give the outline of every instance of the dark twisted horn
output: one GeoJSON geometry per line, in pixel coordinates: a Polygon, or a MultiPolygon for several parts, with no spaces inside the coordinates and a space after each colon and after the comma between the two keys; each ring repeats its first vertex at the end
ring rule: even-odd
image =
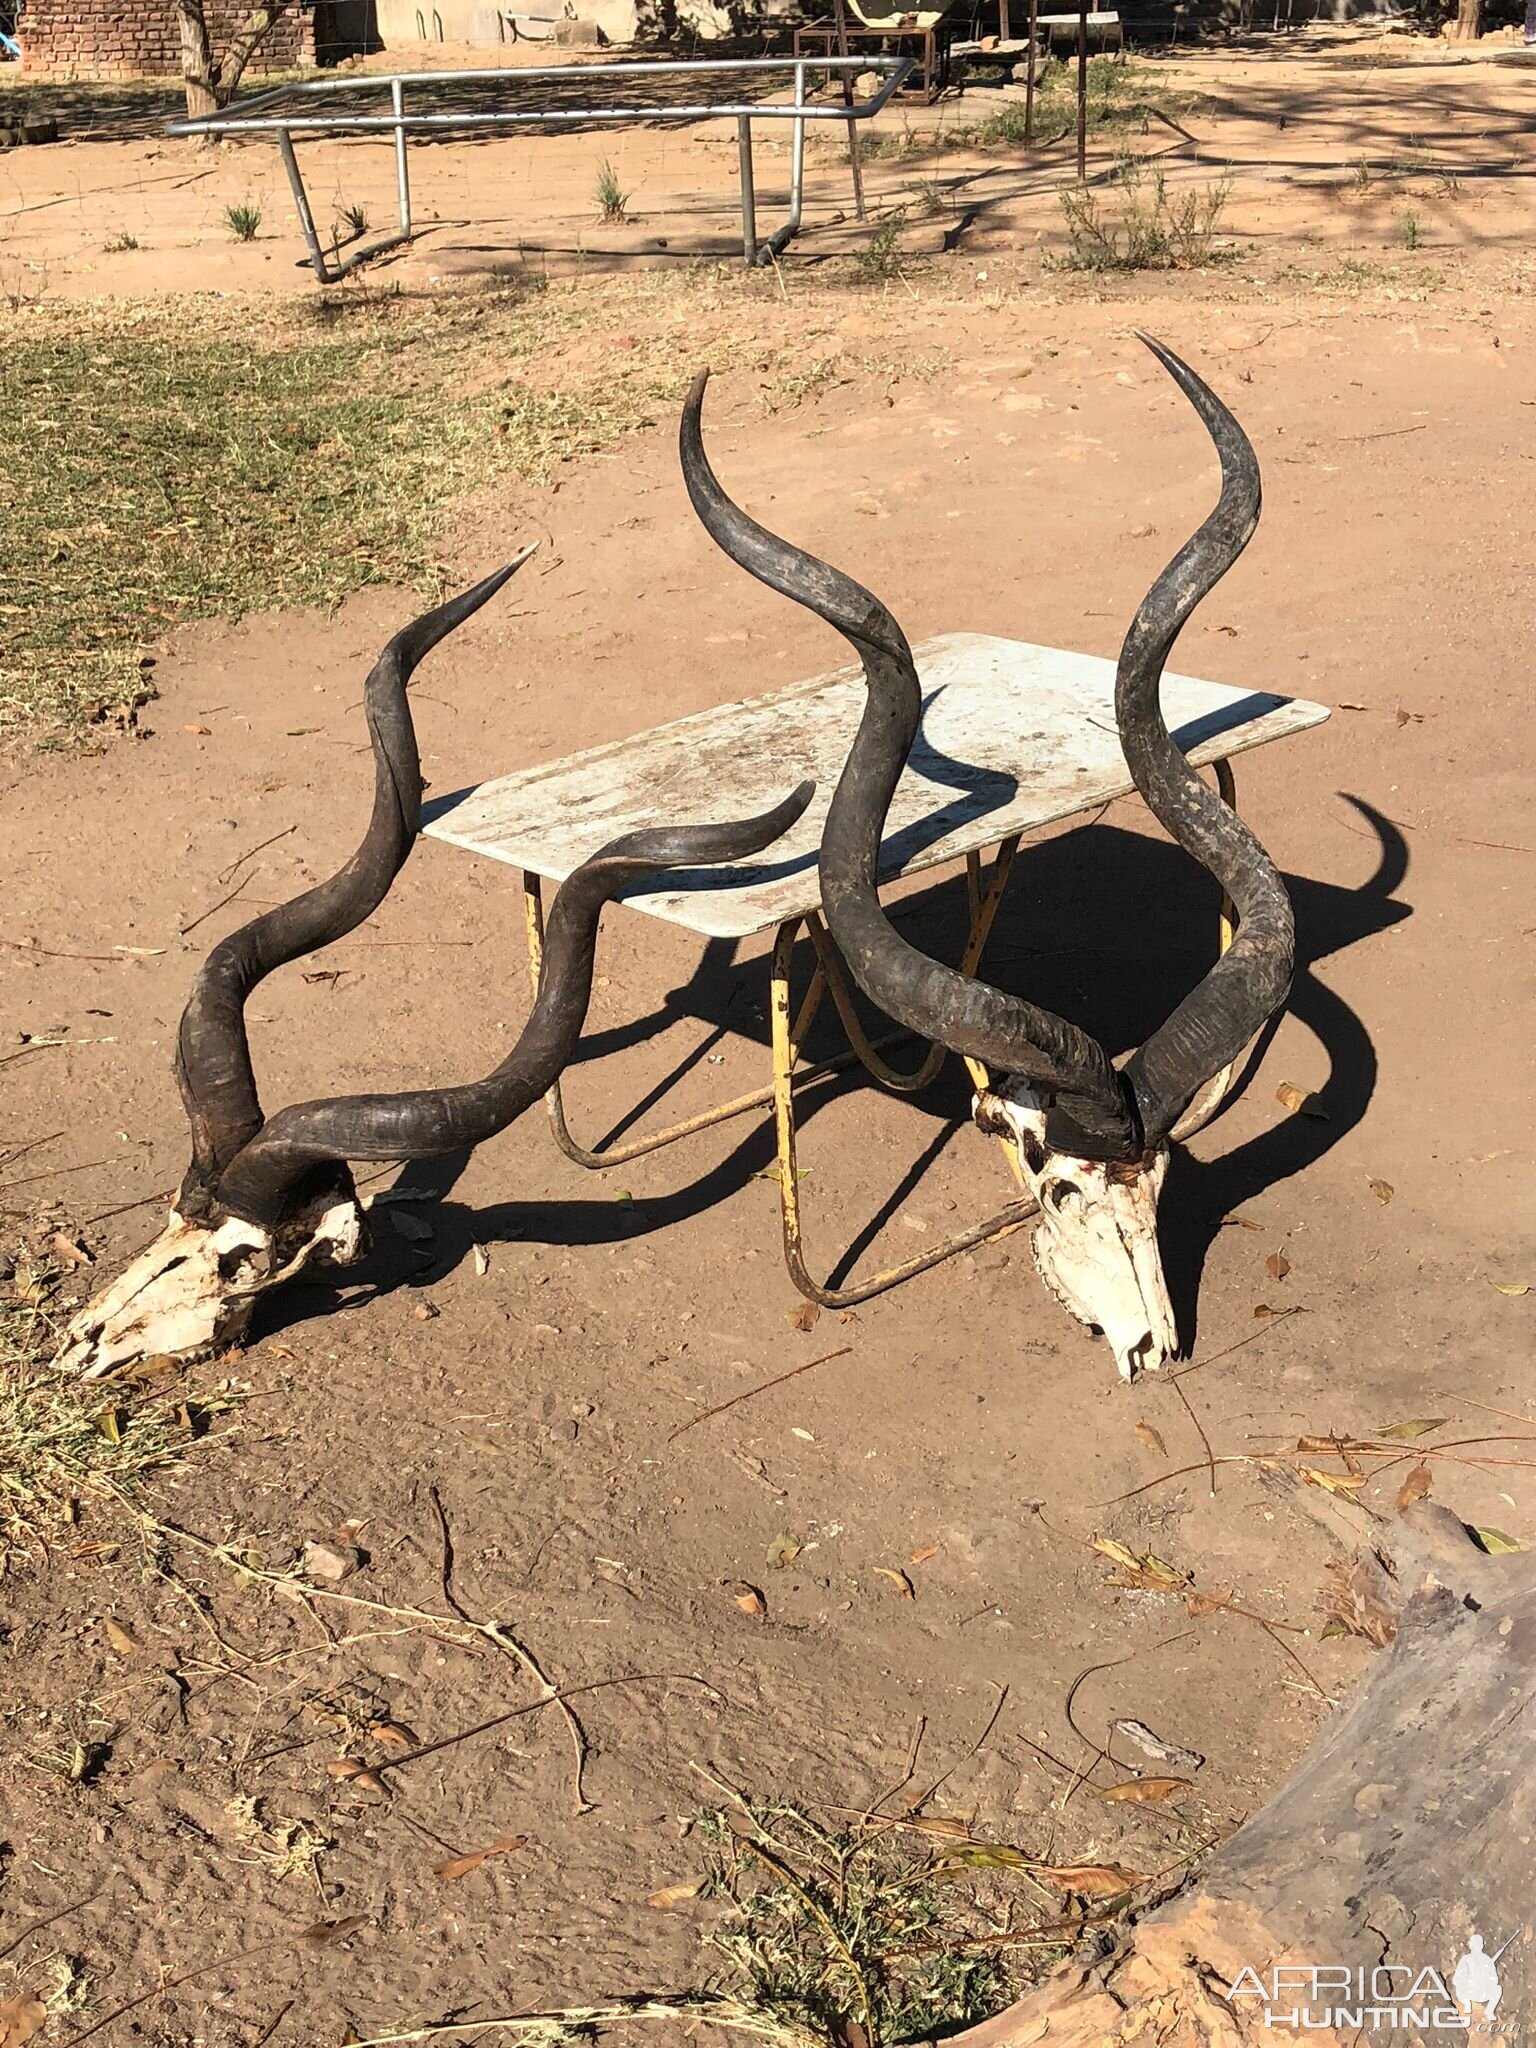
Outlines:
{"type": "Polygon", "coordinates": [[[288,903],[275,907],[223,939],[209,954],[197,976],[179,1028],[176,1065],[178,1083],[192,1131],[193,1157],[178,1204],[184,1215],[206,1211],[223,1171],[263,1125],[244,1021],[244,1004],[256,985],[278,967],[350,933],[379,907],[403,864],[419,829],[421,790],[419,759],[406,691],[413,673],[430,650],[489,601],[533,552],[531,547],[479,584],[412,622],[390,640],[366,681],[363,704],[375,758],[375,794],[369,825],[359,848],[337,873],[288,903]]]}
{"type": "Polygon", "coordinates": [[[557,892],[549,917],[539,992],[525,1027],[509,1057],[484,1079],[461,1086],[388,1095],[362,1095],[302,1104],[277,1112],[235,1158],[219,1180],[221,1207],[256,1224],[273,1226],[292,1210],[297,1194],[343,1159],[387,1161],[430,1157],[478,1145],[510,1124],[551,1086],[571,1056],[583,1026],[590,996],[596,935],[602,908],[629,883],[657,869],[735,861],[762,850],[792,826],[810,803],[815,784],[804,781],[784,802],[765,814],[739,823],[643,830],[619,838],[575,870],[557,892]]]}
{"type": "Polygon", "coordinates": [[[1176,638],[1194,610],[1241,554],[1257,525],[1261,501],[1260,475],[1253,448],[1234,416],[1192,369],[1151,337],[1139,336],[1178,384],[1205,425],[1220,458],[1222,481],[1218,505],[1157,580],[1135,616],[1124,643],[1117,672],[1116,716],[1126,760],[1140,795],[1171,837],[1214,875],[1237,908],[1240,926],[1229,950],[1127,1064],[1123,1076],[1133,1093],[1148,1144],[1165,1139],[1202,1085],[1232,1062],[1288,996],[1294,963],[1294,923],[1290,900],[1273,862],[1235,813],[1201,781],[1172,740],[1160,709],[1159,683],[1176,638]]]}
{"type": "Polygon", "coordinates": [[[707,532],[730,558],[765,584],[814,612],[850,642],[863,664],[868,694],[864,715],[828,812],[820,856],[821,891],[828,925],[858,984],[888,1015],[917,1032],[997,1069],[1025,1076],[1056,1100],[1046,1134],[1057,1148],[1087,1156],[1131,1157],[1142,1149],[1132,1105],[1102,1046],[1073,1023],[939,963],[909,945],[891,926],[876,887],[882,826],[919,725],[922,698],[910,649],[896,620],[876,598],[845,574],[768,532],[726,497],[705,456],[700,426],[706,371],[696,379],[684,408],[680,437],[681,465],[691,501],[707,532]]]}

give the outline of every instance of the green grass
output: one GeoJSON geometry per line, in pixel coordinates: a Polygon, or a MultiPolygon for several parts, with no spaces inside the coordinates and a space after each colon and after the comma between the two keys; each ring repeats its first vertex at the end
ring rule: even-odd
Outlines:
{"type": "Polygon", "coordinates": [[[1061,268],[1090,271],[1170,270],[1196,268],[1213,260],[1213,240],[1230,193],[1230,181],[1173,188],[1160,164],[1149,169],[1136,158],[1126,158],[1104,190],[1063,191],[1060,200],[1068,231],[1068,251],[1056,261],[1061,268]]]}
{"type": "Polygon", "coordinates": [[[706,1812],[696,1824],[709,1849],[705,1894],[728,1900],[733,1911],[708,1934],[734,1980],[725,1988],[792,2037],[846,2042],[856,2025],[873,2048],[976,2023],[1000,2009],[1014,1994],[1012,1979],[975,1899],[924,1838],[885,1819],[823,1827],[792,1805],[754,1805],[745,1813],[706,1812]]]}
{"type": "Polygon", "coordinates": [[[542,393],[485,369],[492,325],[511,357],[532,351],[538,308],[520,296],[507,309],[436,318],[375,308],[325,326],[317,314],[264,333],[214,305],[116,308],[92,319],[48,306],[0,326],[7,403],[0,411],[0,560],[0,725],[63,727],[107,719],[143,696],[143,645],[187,620],[301,606],[334,606],[362,585],[391,581],[435,596],[443,586],[434,546],[449,504],[509,468],[536,481],[566,457],[603,448],[655,415],[652,386],[616,380],[596,393],[542,393]]]}

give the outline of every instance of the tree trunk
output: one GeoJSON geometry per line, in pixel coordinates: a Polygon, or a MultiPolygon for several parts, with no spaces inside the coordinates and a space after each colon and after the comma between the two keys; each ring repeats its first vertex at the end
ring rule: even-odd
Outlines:
{"type": "Polygon", "coordinates": [[[218,108],[213,53],[207,25],[203,0],[176,0],[183,75],[188,117],[195,118],[216,112],[218,108]]]}
{"type": "Polygon", "coordinates": [[[1330,2044],[1466,2039],[1492,2044],[1531,2040],[1536,2020],[1536,1769],[1536,1605],[1536,1557],[1486,1555],[1450,1511],[1426,1502],[1404,1511],[1396,1551],[1396,1581],[1406,1594],[1393,1646],[1325,1725],[1292,1777],[1211,1859],[1194,1887],[1141,1920],[1112,1956],[1066,1965],[1005,2013],[947,2040],[943,2048],[1128,2048],[1222,2048],[1301,2037],[1330,2044]]]}
{"type": "Polygon", "coordinates": [[[1457,40],[1476,40],[1482,36],[1484,25],[1484,0],[1459,0],[1454,35],[1457,40]]]}
{"type": "Polygon", "coordinates": [[[246,68],[281,18],[292,10],[295,0],[263,0],[251,7],[232,37],[223,61],[216,66],[204,0],[175,0],[180,34],[183,74],[189,118],[213,113],[230,103],[246,68]]]}

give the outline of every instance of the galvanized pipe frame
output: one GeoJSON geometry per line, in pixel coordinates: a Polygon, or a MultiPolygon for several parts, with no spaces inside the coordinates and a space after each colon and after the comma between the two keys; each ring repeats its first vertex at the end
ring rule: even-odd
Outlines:
{"type": "Polygon", "coordinates": [[[910,57],[815,57],[682,60],[403,74],[313,80],[271,88],[228,110],[166,124],[170,136],[275,133],[312,268],[321,284],[336,283],[360,265],[410,242],[414,234],[406,136],[412,132],[547,127],[576,122],[675,123],[734,117],[736,121],[744,266],[761,267],[775,260],[799,230],[803,213],[805,123],[810,120],[865,121],[879,114],[913,69],[910,57]],[[718,75],[769,72],[793,74],[793,98],[788,102],[718,102],[677,107],[665,105],[569,106],[547,109],[411,114],[405,103],[405,87],[513,79],[518,83],[586,77],[659,77],[682,73],[718,75]],[[340,259],[338,244],[328,253],[321,242],[293,142],[294,136],[393,133],[396,153],[399,228],[340,259]],[[758,236],[751,124],[760,118],[793,122],[788,219],[765,240],[758,236]],[[862,104],[819,107],[807,103],[806,73],[810,71],[887,74],[881,90],[862,104]],[[260,112],[287,98],[373,90],[389,89],[392,109],[388,115],[260,112]]]}

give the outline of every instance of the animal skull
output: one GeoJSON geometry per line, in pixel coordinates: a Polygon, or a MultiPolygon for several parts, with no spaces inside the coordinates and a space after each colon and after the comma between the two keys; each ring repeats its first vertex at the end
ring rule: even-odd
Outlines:
{"type": "Polygon", "coordinates": [[[1083,1324],[1101,1330],[1114,1351],[1120,1376],[1128,1381],[1178,1355],[1178,1339],[1157,1241],[1157,1204],[1167,1167],[1169,1147],[1162,1143],[1136,1162],[1108,1162],[1077,1157],[1047,1148],[1044,1136],[1047,1106],[1022,1078],[1012,1076],[974,1097],[973,1113],[979,1128],[1013,1143],[1029,1190],[1037,1200],[1041,1219],[1034,1233],[1033,1250],[1038,1272],[1061,1304],[1083,1324]]]}
{"type": "Polygon", "coordinates": [[[343,1267],[355,1263],[367,1250],[366,1225],[356,1199],[333,1200],[325,1208],[297,1215],[276,1232],[232,1215],[207,1224],[184,1216],[173,1206],[162,1234],[70,1322],[57,1363],[61,1369],[87,1379],[100,1378],[142,1357],[167,1356],[196,1361],[241,1341],[258,1296],[282,1283],[313,1262],[343,1267]]]}

